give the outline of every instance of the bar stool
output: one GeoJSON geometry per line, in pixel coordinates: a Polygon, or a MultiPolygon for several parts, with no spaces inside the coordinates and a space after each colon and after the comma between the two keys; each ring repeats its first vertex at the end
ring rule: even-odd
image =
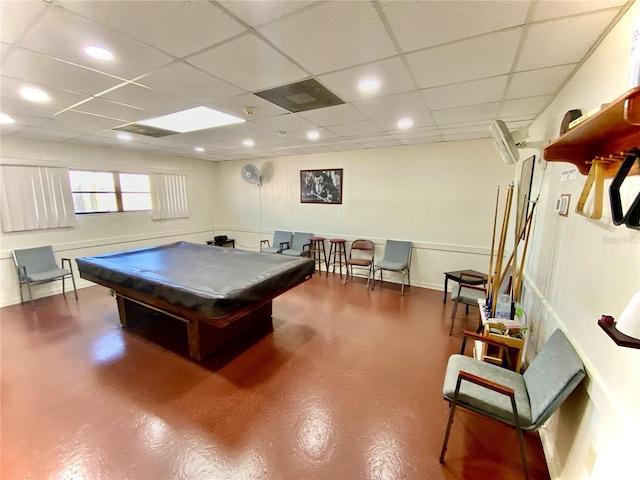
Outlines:
{"type": "Polygon", "coordinates": [[[314,266],[317,261],[318,271],[322,272],[321,271],[321,263],[322,261],[326,267],[327,263],[327,257],[325,247],[325,238],[319,236],[309,237],[310,243],[310,247],[311,257],[314,261],[314,266]]]}
{"type": "Polygon", "coordinates": [[[340,268],[339,273],[341,279],[342,277],[342,269],[343,263],[346,267],[347,258],[346,249],[346,239],[330,239],[330,244],[329,260],[327,264],[327,275],[328,277],[329,266],[333,264],[333,273],[335,273],[335,268],[337,262],[340,268]]]}

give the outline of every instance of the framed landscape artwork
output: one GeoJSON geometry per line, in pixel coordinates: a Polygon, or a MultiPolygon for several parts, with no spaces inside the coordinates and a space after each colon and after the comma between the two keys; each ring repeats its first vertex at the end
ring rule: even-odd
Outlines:
{"type": "Polygon", "coordinates": [[[332,169],[328,170],[300,170],[300,181],[301,203],[342,204],[343,169],[332,169]]]}

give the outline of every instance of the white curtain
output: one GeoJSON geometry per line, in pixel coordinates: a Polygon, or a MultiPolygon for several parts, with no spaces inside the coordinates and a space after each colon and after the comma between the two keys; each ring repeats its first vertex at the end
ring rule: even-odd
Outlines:
{"type": "Polygon", "coordinates": [[[76,222],[72,193],[67,168],[60,168],[32,166],[2,165],[1,172],[1,181],[2,185],[0,210],[2,217],[2,228],[6,232],[58,228],[75,226],[76,222]]]}
{"type": "Polygon", "coordinates": [[[187,199],[186,176],[174,174],[150,174],[150,181],[152,205],[152,220],[159,220],[189,217],[189,212],[187,199]]]}

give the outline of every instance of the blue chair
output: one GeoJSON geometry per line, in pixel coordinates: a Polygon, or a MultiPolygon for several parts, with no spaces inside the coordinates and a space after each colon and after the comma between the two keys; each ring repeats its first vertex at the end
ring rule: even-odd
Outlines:
{"type": "Polygon", "coordinates": [[[477,334],[465,333],[461,354],[451,356],[448,361],[443,388],[443,396],[450,404],[450,414],[440,456],[440,463],[444,463],[444,458],[456,407],[459,406],[510,425],[517,429],[525,478],[529,478],[523,435],[523,431],[531,431],[539,429],[584,378],[586,374],[582,361],[573,347],[561,330],[556,330],[531,363],[523,375],[519,373],[463,355],[466,339],[471,338],[505,348],[506,344],[488,339],[477,334]]]}
{"type": "Polygon", "coordinates": [[[269,240],[261,240],[260,245],[260,251],[264,253],[271,253],[273,254],[280,253],[286,248],[290,248],[292,236],[292,233],[289,231],[275,231],[274,234],[273,245],[269,244],[269,240]]]}
{"type": "Polygon", "coordinates": [[[69,258],[61,258],[61,268],[57,265],[55,255],[52,246],[34,247],[33,248],[14,250],[13,255],[14,260],[18,277],[20,291],[21,303],[24,303],[22,287],[26,284],[29,295],[31,306],[34,307],[31,286],[50,282],[61,279],[62,283],[63,296],[65,293],[65,278],[70,277],[72,281],[74,290],[75,298],[78,299],[71,261],[69,258]],[[68,262],[68,270],[64,268],[65,262],[68,262]]]}
{"type": "Polygon", "coordinates": [[[372,291],[375,286],[375,275],[376,271],[380,271],[380,282],[383,282],[382,271],[384,270],[398,272],[402,274],[402,280],[401,295],[404,295],[405,275],[407,278],[407,283],[410,287],[410,270],[412,243],[408,241],[387,240],[384,249],[383,259],[375,264],[373,272],[373,276],[372,291]]]}
{"type": "Polygon", "coordinates": [[[288,256],[310,256],[310,251],[311,239],[314,235],[313,233],[303,232],[295,232],[293,236],[293,240],[290,248],[282,250],[281,254],[288,256]]]}

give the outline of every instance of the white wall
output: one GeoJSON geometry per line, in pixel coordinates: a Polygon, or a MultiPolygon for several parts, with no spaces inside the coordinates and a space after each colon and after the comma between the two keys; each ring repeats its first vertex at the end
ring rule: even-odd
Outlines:
{"type": "MultiPolygon", "coordinates": [[[[558,327],[566,331],[583,358],[588,370],[589,379],[585,386],[549,423],[542,436],[552,478],[576,479],[589,478],[631,478],[637,475],[637,447],[640,443],[640,351],[616,346],[595,323],[603,313],[617,318],[634,293],[640,291],[640,231],[612,225],[608,197],[605,193],[603,218],[599,220],[592,220],[575,214],[574,209],[586,177],[580,174],[575,181],[560,182],[560,172],[571,167],[568,163],[547,163],[542,179],[539,171],[535,182],[542,187],[541,202],[535,224],[533,242],[527,270],[525,308],[534,322],[533,342],[542,344],[553,330],[558,327]],[[560,217],[554,210],[555,199],[562,193],[572,194],[569,217],[560,217]]],[[[629,57],[632,26],[640,11],[636,3],[530,129],[532,140],[552,140],[557,137],[562,117],[567,110],[579,108],[585,113],[598,105],[612,101],[628,90],[629,57]]],[[[636,195],[639,177],[633,177],[636,195]]]]}
{"type": "MultiPolygon", "coordinates": [[[[261,188],[245,183],[240,176],[241,161],[216,163],[216,171],[219,181],[218,200],[224,207],[216,217],[215,231],[237,238],[237,245],[257,251],[260,238],[271,239],[274,230],[308,231],[326,238],[344,238],[350,241],[360,238],[372,239],[377,245],[376,257],[381,258],[385,239],[409,240],[414,243],[411,272],[411,284],[442,289],[444,271],[470,267],[483,272],[488,269],[497,186],[501,186],[504,199],[507,186],[514,177],[515,167],[502,162],[490,139],[422,145],[276,158],[254,161],[266,177],[261,188]],[[343,204],[300,204],[300,169],[343,168],[343,204]]],[[[385,279],[399,282],[399,276],[386,275],[385,279]]]]}
{"type": "MultiPolygon", "coordinates": [[[[73,228],[8,233],[0,232],[0,306],[19,302],[20,298],[15,269],[11,253],[13,249],[52,244],[59,257],[77,257],[160,244],[183,240],[201,243],[212,237],[216,206],[211,194],[215,179],[213,163],[180,157],[154,155],[114,149],[9,137],[3,137],[1,163],[16,164],[62,166],[71,168],[133,172],[163,172],[180,173],[187,176],[190,213],[190,218],[165,221],[152,221],[150,212],[133,212],[78,216],[77,225],[73,228]]],[[[45,296],[61,291],[61,282],[52,282],[34,288],[34,297],[45,296]]],[[[79,287],[93,284],[79,279],[76,268],[76,276],[79,287]]]]}

